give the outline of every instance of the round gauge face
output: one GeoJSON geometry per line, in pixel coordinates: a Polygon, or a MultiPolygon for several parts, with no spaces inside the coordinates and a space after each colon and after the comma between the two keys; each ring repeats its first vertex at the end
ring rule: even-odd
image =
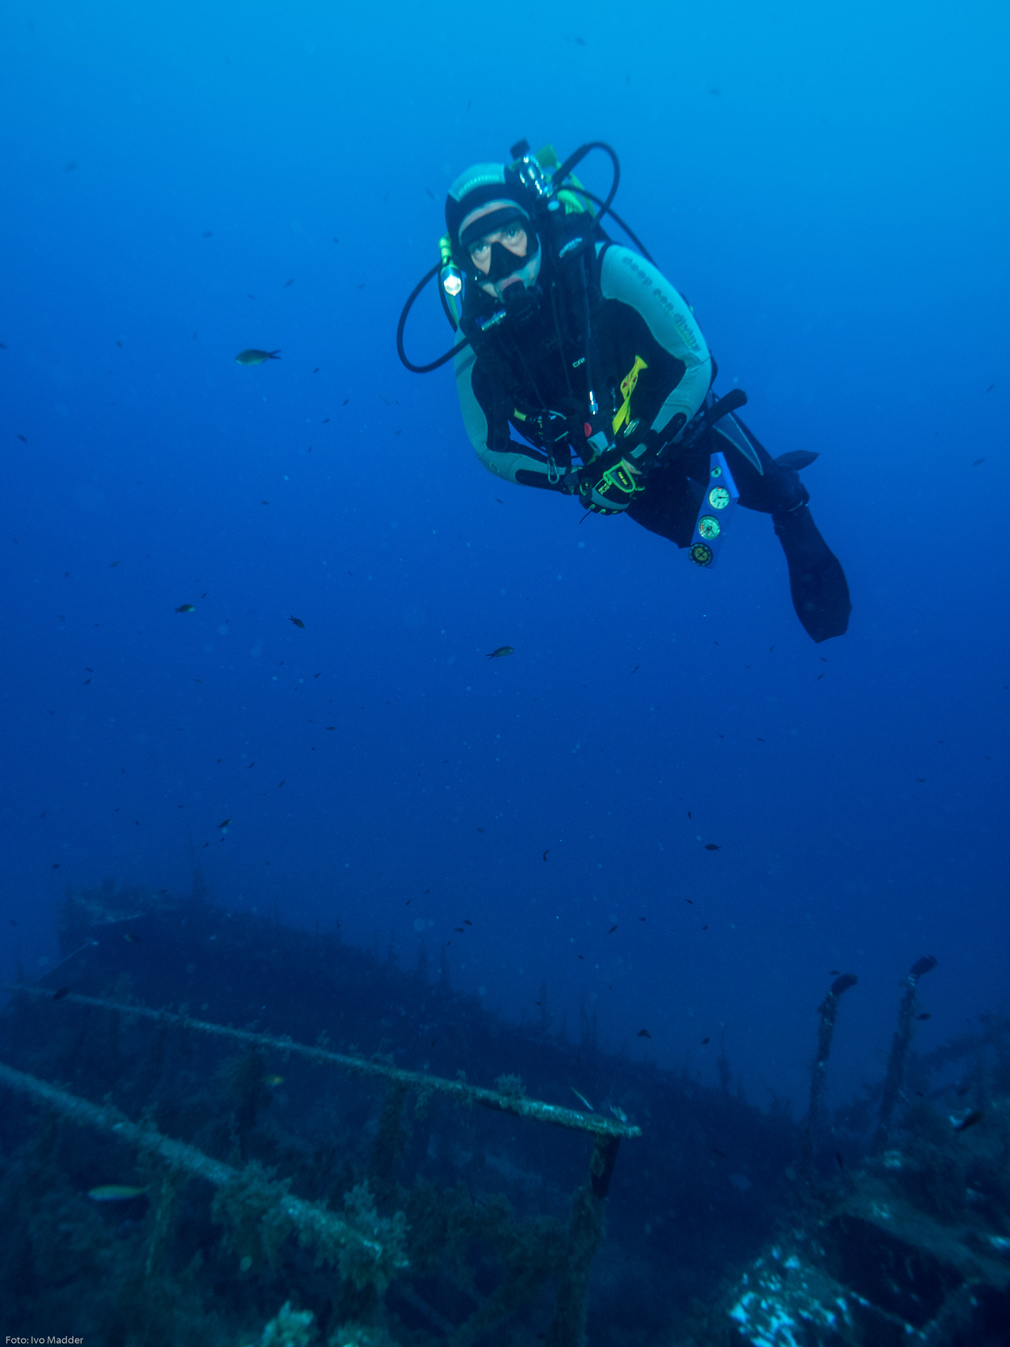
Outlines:
{"type": "Polygon", "coordinates": [[[719,510],[726,508],[730,501],[730,496],[728,490],[724,487],[720,486],[711,489],[708,494],[708,500],[712,508],[719,510]]]}
{"type": "Polygon", "coordinates": [[[714,558],[714,554],[711,548],[705,543],[699,542],[692,545],[689,550],[689,555],[692,561],[701,566],[707,566],[711,564],[714,558]]]}
{"type": "Polygon", "coordinates": [[[711,475],[712,478],[716,478],[720,477],[722,472],[721,468],[717,465],[712,467],[710,476],[711,475]]]}
{"type": "Polygon", "coordinates": [[[710,540],[718,537],[721,531],[721,527],[719,521],[713,516],[707,515],[702,517],[698,522],[698,531],[703,539],[710,540]]]}

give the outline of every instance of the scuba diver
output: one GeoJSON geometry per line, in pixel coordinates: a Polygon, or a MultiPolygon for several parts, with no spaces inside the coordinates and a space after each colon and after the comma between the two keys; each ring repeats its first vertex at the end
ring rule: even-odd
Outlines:
{"type": "Polygon", "coordinates": [[[717,369],[689,305],[659,271],[635,236],[611,207],[620,177],[617,156],[608,145],[592,141],[560,165],[551,146],[531,156],[527,141],[512,147],[513,164],[481,163],[463,172],[450,187],[445,209],[448,233],[441,241],[441,260],[414,289],[401,315],[396,342],[404,365],[424,373],[453,359],[463,422],[481,463],[498,478],[575,497],[588,512],[626,516],[689,551],[691,559],[705,568],[714,564],[734,504],[770,515],[787,560],[793,604],[800,622],[816,643],[846,633],[851,606],[845,574],[814,523],[798,472],[818,456],[802,450],[772,458],[735,412],[748,398],[739,388],[718,399],[712,391],[717,369]],[[463,339],[434,363],[417,366],[406,357],[402,336],[411,305],[437,271],[442,308],[463,339]],[[586,190],[571,170],[594,147],[607,151],[614,165],[614,182],[605,202],[586,190]],[[613,243],[600,223],[608,213],[640,250],[613,243]]]}

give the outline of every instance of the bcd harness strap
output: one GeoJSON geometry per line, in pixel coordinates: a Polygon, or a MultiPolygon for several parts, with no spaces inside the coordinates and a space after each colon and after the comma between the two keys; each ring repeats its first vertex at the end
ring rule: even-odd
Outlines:
{"type": "MultiPolygon", "coordinates": [[[[561,474],[556,459],[555,446],[568,439],[569,431],[569,418],[563,413],[547,408],[538,414],[524,413],[516,406],[513,412],[513,418],[525,423],[524,427],[535,431],[548,458],[548,481],[554,486],[561,480],[561,474]]],[[[626,433],[636,424],[630,419],[631,397],[635,390],[640,372],[648,368],[647,363],[636,353],[633,366],[620,382],[620,394],[623,399],[611,421],[612,433],[615,437],[622,426],[627,426],[626,433]]]]}

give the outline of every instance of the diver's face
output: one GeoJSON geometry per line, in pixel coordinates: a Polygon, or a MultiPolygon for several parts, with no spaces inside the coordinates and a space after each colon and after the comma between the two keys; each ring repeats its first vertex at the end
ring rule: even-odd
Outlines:
{"type": "Polygon", "coordinates": [[[513,222],[470,246],[471,260],[478,271],[486,275],[491,271],[491,244],[499,243],[520,260],[526,257],[528,244],[527,233],[520,223],[513,222]]]}

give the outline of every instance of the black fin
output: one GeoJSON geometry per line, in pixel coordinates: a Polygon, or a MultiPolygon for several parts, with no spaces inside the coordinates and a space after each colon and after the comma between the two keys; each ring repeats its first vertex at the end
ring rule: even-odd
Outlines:
{"type": "Polygon", "coordinates": [[[799,620],[813,640],[818,643],[846,632],[851,608],[851,601],[843,569],[819,533],[806,505],[795,510],[772,516],[776,533],[779,537],[787,561],[793,605],[799,620]]]}
{"type": "Polygon", "coordinates": [[[799,450],[782,454],[773,460],[778,466],[799,471],[808,466],[820,455],[816,452],[799,450]]]}

